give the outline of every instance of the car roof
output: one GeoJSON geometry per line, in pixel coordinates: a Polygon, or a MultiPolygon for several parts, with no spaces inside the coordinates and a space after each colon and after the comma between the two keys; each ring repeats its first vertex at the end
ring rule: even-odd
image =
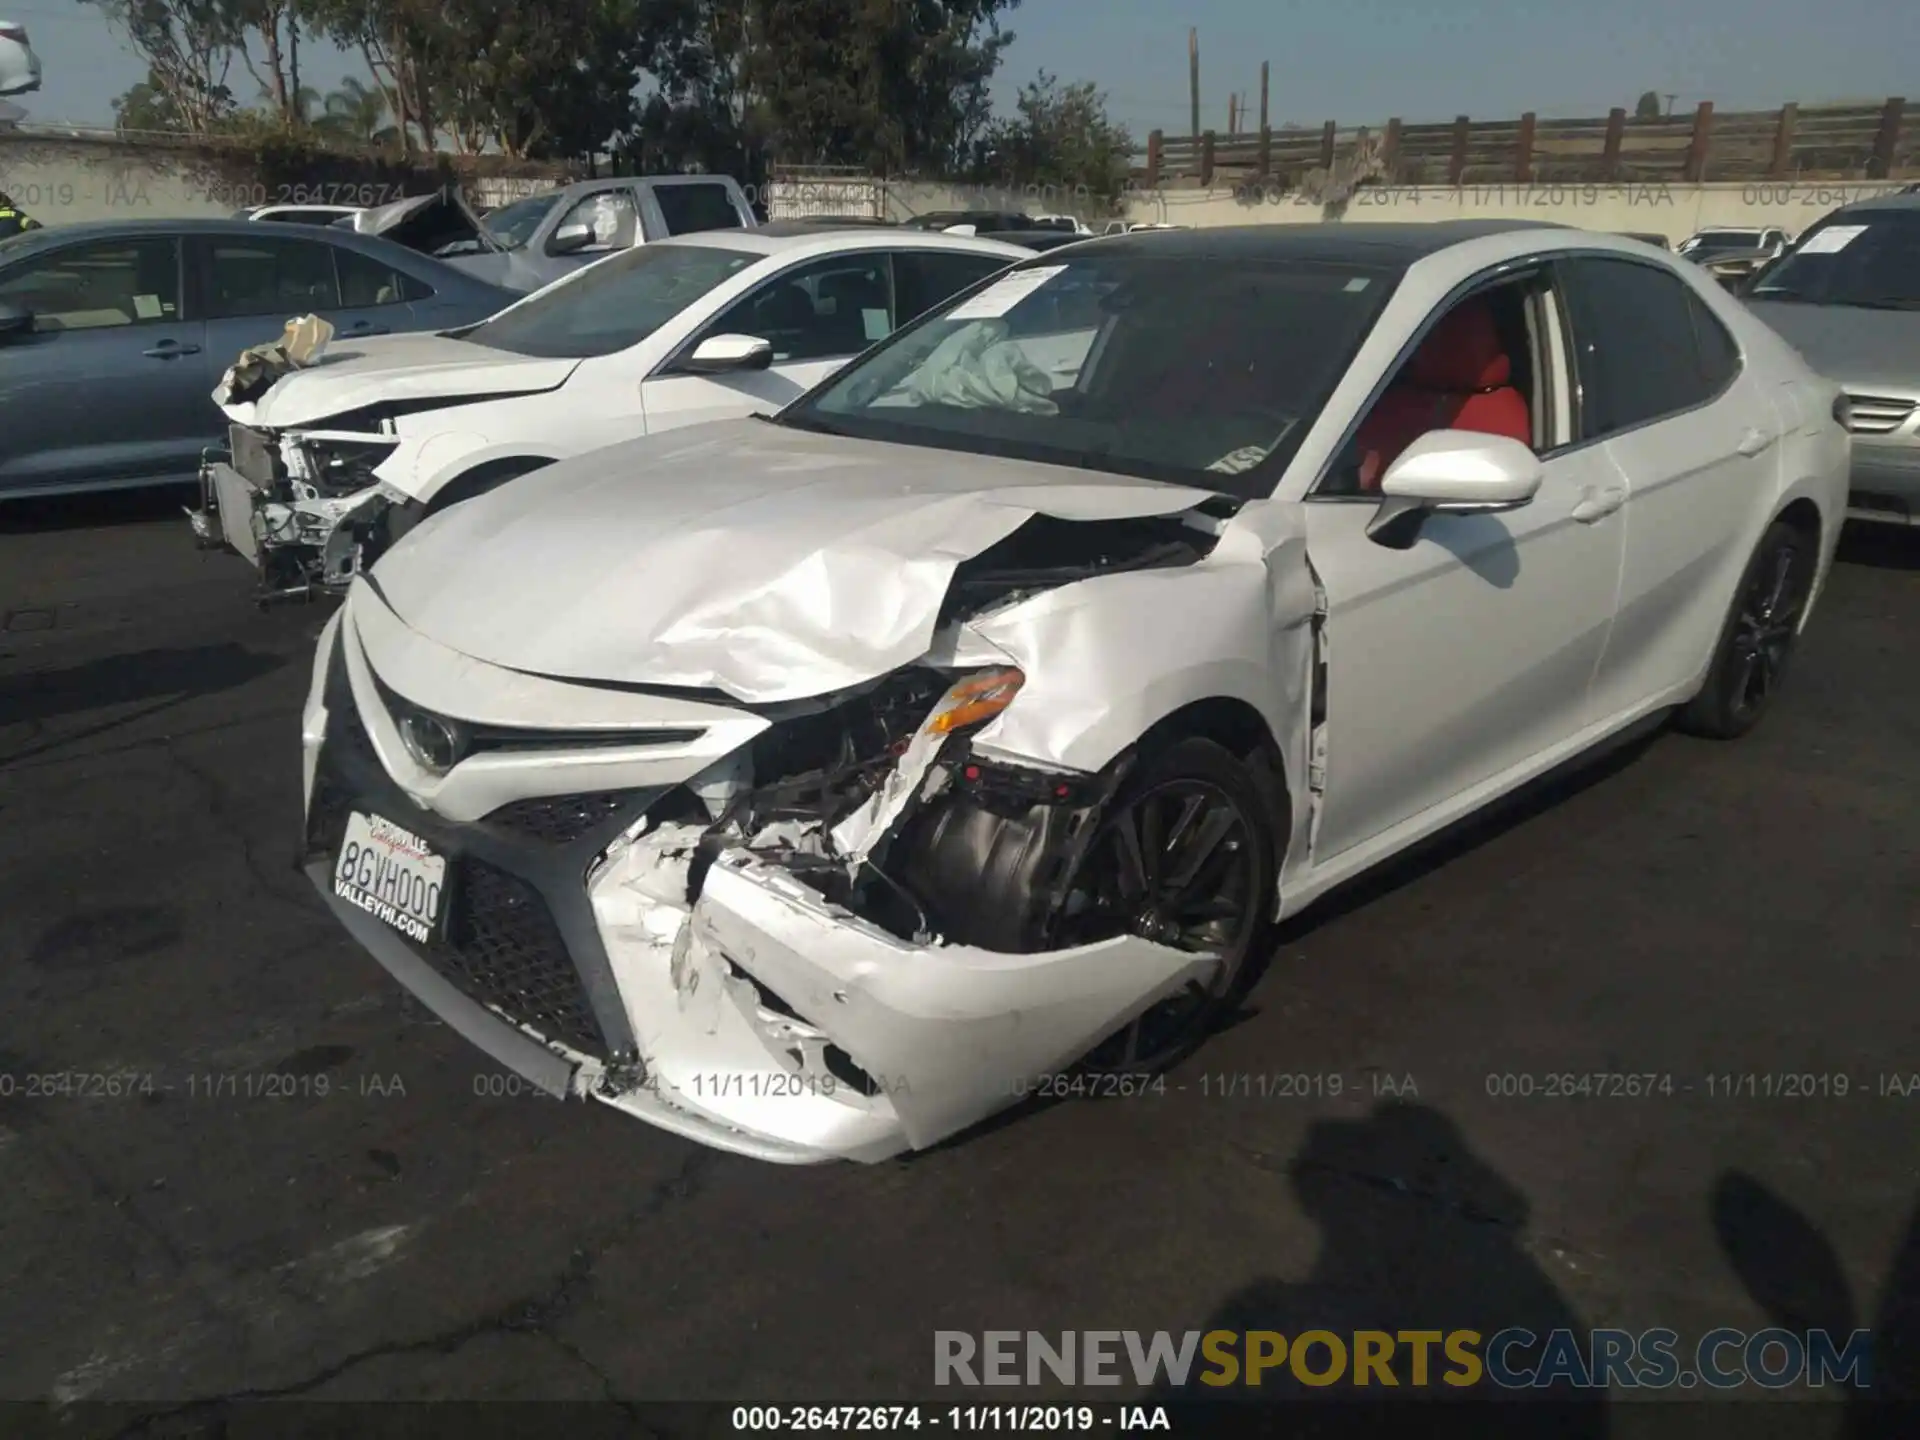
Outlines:
{"type": "Polygon", "coordinates": [[[1832,213],[1851,215],[1864,212],[1879,211],[1905,211],[1920,210],[1920,193],[1901,191],[1856,201],[1832,213]]]}
{"type": "Polygon", "coordinates": [[[1505,220],[1452,220],[1432,222],[1362,222],[1338,224],[1278,224],[1130,232],[1111,236],[1082,237],[1080,244],[1102,255],[1136,255],[1218,261],[1255,260],[1342,261],[1361,264],[1405,266],[1438,251],[1492,235],[1546,229],[1565,230],[1571,228],[1545,221],[1505,220]]]}
{"type": "Polygon", "coordinates": [[[78,241],[162,235],[225,235],[258,242],[264,238],[315,240],[404,262],[421,264],[441,272],[451,270],[469,283],[484,286],[488,283],[441,260],[415,252],[390,240],[334,225],[304,227],[266,226],[251,219],[191,218],[84,221],[42,228],[13,238],[0,255],[7,259],[78,241]]]}
{"type": "Polygon", "coordinates": [[[700,231],[648,243],[710,247],[762,255],[817,253],[908,247],[919,249],[945,249],[974,254],[999,254],[1023,258],[1035,252],[1016,245],[964,236],[891,227],[850,226],[843,229],[803,222],[776,222],[755,228],[700,231]]]}

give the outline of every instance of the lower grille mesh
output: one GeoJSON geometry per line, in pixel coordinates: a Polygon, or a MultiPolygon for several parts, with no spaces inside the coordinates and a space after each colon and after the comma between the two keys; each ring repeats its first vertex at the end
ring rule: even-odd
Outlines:
{"type": "Polygon", "coordinates": [[[471,857],[457,863],[447,944],[432,947],[427,958],[462,990],[548,1038],[604,1059],[607,1053],[586,990],[552,915],[532,886],[483,861],[471,857]]]}
{"type": "Polygon", "coordinates": [[[594,793],[532,798],[509,803],[486,816],[485,823],[499,826],[529,838],[549,843],[564,844],[581,839],[602,824],[613,819],[636,803],[637,791],[608,791],[594,793]]]}

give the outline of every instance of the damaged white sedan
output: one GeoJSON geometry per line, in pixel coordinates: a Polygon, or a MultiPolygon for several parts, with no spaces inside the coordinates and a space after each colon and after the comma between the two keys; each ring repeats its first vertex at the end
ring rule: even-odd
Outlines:
{"type": "Polygon", "coordinates": [[[1545,226],[1380,225],[1219,230],[1099,240],[1019,266],[949,302],[773,418],[698,427],[573,458],[421,524],[357,582],[322,638],[304,721],[307,872],[345,926],[404,986],[493,1057],[554,1094],[588,1095],[691,1139],[768,1160],[878,1159],[952,1136],[1055,1072],[1151,1073],[1186,1054],[1253,977],[1270,925],[1366,868],[1584,750],[1677,707],[1692,730],[1731,738],[1763,713],[1830,565],[1844,507],[1849,442],[1832,388],[1699,271],[1607,236],[1545,226]]]}
{"type": "Polygon", "coordinates": [[[246,558],[260,573],[263,602],[340,593],[412,524],[562,458],[680,426],[777,410],[907,320],[1031,252],[995,241],[794,224],[690,234],[629,249],[530,295],[479,324],[444,332],[353,340],[259,376],[238,396],[223,386],[216,398],[232,423],[227,454],[210,456],[202,474],[203,505],[194,529],[246,558]]]}

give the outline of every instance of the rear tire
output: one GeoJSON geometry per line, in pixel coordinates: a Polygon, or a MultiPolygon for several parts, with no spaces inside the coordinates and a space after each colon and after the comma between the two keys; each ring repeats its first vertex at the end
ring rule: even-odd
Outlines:
{"type": "Polygon", "coordinates": [[[1676,723],[1686,733],[1713,739],[1735,739],[1749,732],[1762,718],[1786,677],[1818,562],[1814,539],[1785,522],[1774,521],[1763,536],[1743,575],[1701,691],[1681,710],[1676,723]]]}

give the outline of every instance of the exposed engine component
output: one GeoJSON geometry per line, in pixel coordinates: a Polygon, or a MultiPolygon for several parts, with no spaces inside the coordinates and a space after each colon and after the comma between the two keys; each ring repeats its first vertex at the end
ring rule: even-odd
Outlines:
{"type": "Polygon", "coordinates": [[[684,903],[691,906],[715,857],[736,845],[776,862],[827,899],[906,939],[970,944],[1011,953],[1030,953],[1060,942],[1051,932],[1082,849],[1123,768],[1097,778],[986,764],[970,754],[968,738],[1018,688],[1018,672],[992,669],[961,678],[917,666],[833,703],[785,715],[753,742],[739,770],[742,779],[719,812],[690,784],[656,804],[635,842],[651,844],[673,832],[685,863],[684,903]]]}

